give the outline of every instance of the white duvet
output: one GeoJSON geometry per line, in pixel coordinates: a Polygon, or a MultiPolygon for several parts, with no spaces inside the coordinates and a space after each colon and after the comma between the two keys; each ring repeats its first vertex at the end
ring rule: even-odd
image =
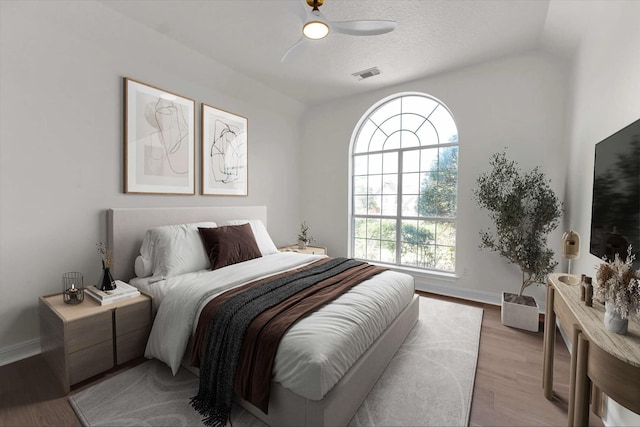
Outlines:
{"type": "MultiPolygon", "coordinates": [[[[358,285],[334,301],[301,320],[289,329],[279,344],[273,370],[273,380],[297,394],[312,400],[320,400],[329,391],[411,300],[414,293],[414,282],[411,276],[401,273],[386,271],[358,285]]],[[[283,271],[300,267],[318,259],[323,256],[283,252],[255,259],[216,270],[184,274],[149,285],[163,290],[154,293],[162,296],[144,356],[156,358],[166,363],[176,375],[191,335],[195,332],[200,311],[209,300],[224,291],[253,280],[283,271]]]]}

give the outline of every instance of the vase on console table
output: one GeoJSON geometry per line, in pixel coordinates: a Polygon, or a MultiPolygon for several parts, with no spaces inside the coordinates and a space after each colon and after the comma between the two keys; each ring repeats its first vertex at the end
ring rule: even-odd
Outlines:
{"type": "Polygon", "coordinates": [[[98,288],[103,291],[108,291],[113,290],[117,287],[116,286],[115,282],[110,272],[110,271],[109,267],[104,267],[103,270],[102,278],[99,284],[98,288]]]}
{"type": "Polygon", "coordinates": [[[605,301],[605,308],[604,321],[605,329],[612,332],[623,335],[627,333],[628,327],[628,318],[622,319],[620,313],[616,311],[613,305],[605,301]]]}
{"type": "Polygon", "coordinates": [[[605,302],[604,326],[606,330],[623,335],[627,333],[628,325],[628,319],[631,315],[640,314],[640,270],[636,271],[633,267],[635,256],[632,250],[632,245],[628,245],[626,258],[616,252],[612,261],[603,256],[604,261],[599,265],[596,274],[597,281],[593,291],[595,299],[605,302]]]}

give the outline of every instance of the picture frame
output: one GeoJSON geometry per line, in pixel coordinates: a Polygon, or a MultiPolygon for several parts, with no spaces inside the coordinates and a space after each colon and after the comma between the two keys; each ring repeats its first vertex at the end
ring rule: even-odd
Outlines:
{"type": "Polygon", "coordinates": [[[124,126],[124,192],[138,194],[170,194],[195,195],[195,100],[125,77],[124,82],[125,91],[124,126]]]}
{"type": "Polygon", "coordinates": [[[248,196],[248,118],[202,103],[201,108],[201,144],[202,176],[201,189],[202,195],[235,196],[248,196]]]}

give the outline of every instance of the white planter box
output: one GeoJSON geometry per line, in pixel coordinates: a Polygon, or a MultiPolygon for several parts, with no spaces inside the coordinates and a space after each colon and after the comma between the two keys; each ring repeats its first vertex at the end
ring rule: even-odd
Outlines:
{"type": "Polygon", "coordinates": [[[502,297],[501,320],[504,325],[538,333],[539,329],[539,308],[535,299],[532,298],[536,306],[531,306],[505,301],[505,292],[503,292],[502,297]]]}

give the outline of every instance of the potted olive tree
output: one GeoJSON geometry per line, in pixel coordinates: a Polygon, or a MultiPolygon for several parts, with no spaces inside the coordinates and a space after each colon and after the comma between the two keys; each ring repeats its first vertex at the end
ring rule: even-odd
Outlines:
{"type": "Polygon", "coordinates": [[[502,324],[532,331],[538,331],[538,306],[534,298],[523,294],[526,288],[535,283],[545,284],[547,274],[552,273],[557,264],[553,259],[554,252],[548,248],[546,242],[548,233],[557,227],[563,210],[562,206],[539,167],[525,173],[521,172],[516,162],[507,159],[506,152],[493,154],[490,160],[491,171],[480,175],[477,179],[477,186],[474,190],[475,198],[480,207],[486,209],[495,226],[494,230],[489,229],[480,232],[481,240],[480,248],[486,248],[497,252],[506,259],[520,268],[522,276],[519,293],[502,292],[502,324]]]}

